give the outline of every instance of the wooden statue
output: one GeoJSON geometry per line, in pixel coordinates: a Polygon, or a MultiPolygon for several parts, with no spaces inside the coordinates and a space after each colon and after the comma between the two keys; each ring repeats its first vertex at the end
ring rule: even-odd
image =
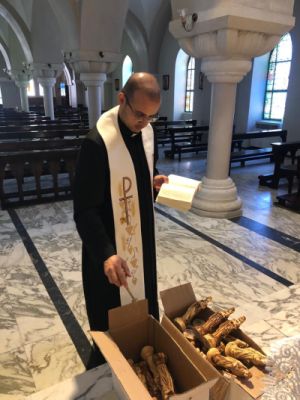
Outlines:
{"type": "Polygon", "coordinates": [[[207,308],[208,303],[212,301],[212,297],[207,297],[207,298],[196,302],[189,306],[185,313],[180,317],[178,317],[174,319],[174,323],[178,329],[182,331],[183,332],[191,322],[203,309],[207,308]]]}
{"type": "Polygon", "coordinates": [[[148,390],[146,379],[146,378],[142,370],[138,364],[135,364],[133,360],[131,359],[129,359],[127,360],[130,365],[143,384],[148,390]]]}
{"type": "Polygon", "coordinates": [[[247,317],[243,316],[239,318],[238,319],[228,320],[222,323],[215,332],[211,334],[207,334],[203,336],[199,334],[199,338],[203,344],[206,349],[208,349],[214,347],[218,347],[218,346],[222,339],[226,337],[228,335],[234,330],[239,328],[241,324],[245,321],[246,318],[247,317]]]}
{"type": "Polygon", "coordinates": [[[216,312],[209,317],[207,321],[201,324],[195,323],[197,322],[193,323],[193,325],[194,329],[201,335],[203,336],[208,333],[211,333],[235,311],[234,307],[227,310],[221,311],[216,312]]]}
{"type": "Polygon", "coordinates": [[[222,356],[219,351],[219,350],[215,348],[211,348],[207,353],[207,358],[213,365],[226,370],[238,377],[242,377],[248,379],[252,377],[251,373],[245,365],[241,362],[231,357],[222,356]]]}
{"type": "Polygon", "coordinates": [[[146,361],[142,361],[138,364],[140,367],[142,372],[146,379],[147,388],[149,392],[153,399],[157,399],[157,400],[161,398],[159,386],[155,383],[154,379],[149,369],[148,369],[146,361]]]}
{"type": "Polygon", "coordinates": [[[226,356],[230,356],[240,360],[244,362],[249,362],[257,366],[262,367],[266,367],[267,358],[265,355],[249,346],[248,344],[241,340],[238,339],[234,341],[226,344],[225,351],[226,356]]]}
{"type": "Polygon", "coordinates": [[[162,400],[168,400],[169,396],[173,395],[175,392],[173,380],[171,375],[167,367],[166,362],[166,356],[165,354],[160,352],[161,353],[154,354],[153,359],[159,374],[160,378],[160,384],[161,388],[162,400]]]}
{"type": "Polygon", "coordinates": [[[140,354],[142,359],[146,362],[153,376],[155,384],[156,383],[159,387],[160,383],[160,377],[156,366],[153,359],[154,349],[152,346],[144,346],[142,349],[140,354]]]}

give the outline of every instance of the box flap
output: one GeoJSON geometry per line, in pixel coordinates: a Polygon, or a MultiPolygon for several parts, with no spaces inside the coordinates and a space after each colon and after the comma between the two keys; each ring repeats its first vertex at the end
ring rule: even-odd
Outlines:
{"type": "Polygon", "coordinates": [[[122,306],[109,310],[108,314],[109,320],[109,330],[114,330],[127,325],[130,325],[130,323],[144,320],[148,318],[148,303],[147,299],[143,299],[129,304],[124,306],[122,306]]]}
{"type": "Polygon", "coordinates": [[[135,373],[131,367],[130,369],[128,362],[122,354],[115,342],[111,339],[108,333],[94,331],[90,331],[91,335],[97,345],[114,373],[117,380],[120,384],[124,392],[128,395],[128,399],[133,400],[152,400],[151,396],[142,383],[137,377],[135,373]]]}
{"type": "Polygon", "coordinates": [[[171,318],[180,315],[185,312],[190,305],[196,301],[196,299],[191,283],[186,283],[186,284],[171,288],[160,292],[160,295],[164,309],[166,315],[171,318]]]}

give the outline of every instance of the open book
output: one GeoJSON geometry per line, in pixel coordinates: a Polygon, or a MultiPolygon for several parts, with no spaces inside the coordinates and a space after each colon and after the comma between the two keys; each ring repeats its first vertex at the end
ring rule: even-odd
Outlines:
{"type": "Polygon", "coordinates": [[[168,176],[170,182],[162,184],[162,185],[155,202],[175,208],[181,211],[187,211],[191,208],[193,200],[195,193],[200,189],[201,182],[193,179],[187,178],[180,176],[172,174],[168,176]]]}

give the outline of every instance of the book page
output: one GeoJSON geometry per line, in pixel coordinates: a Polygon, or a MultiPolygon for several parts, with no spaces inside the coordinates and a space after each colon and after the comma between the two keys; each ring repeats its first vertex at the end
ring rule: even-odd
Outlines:
{"type": "Polygon", "coordinates": [[[195,190],[199,190],[199,187],[201,183],[200,181],[194,179],[188,178],[185,177],[172,174],[171,174],[168,176],[169,180],[169,184],[173,184],[175,185],[187,187],[192,188],[195,190]]]}
{"type": "Polygon", "coordinates": [[[176,208],[182,211],[190,210],[195,192],[195,189],[182,186],[178,186],[173,184],[168,184],[164,183],[161,187],[157,197],[156,202],[162,204],[166,205],[170,207],[176,208]]]}

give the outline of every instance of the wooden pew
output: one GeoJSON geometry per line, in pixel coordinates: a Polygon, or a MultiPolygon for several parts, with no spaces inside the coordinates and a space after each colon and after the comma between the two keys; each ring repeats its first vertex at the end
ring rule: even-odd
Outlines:
{"type": "Polygon", "coordinates": [[[172,140],[171,137],[170,133],[170,129],[173,128],[182,126],[186,127],[195,126],[197,122],[197,120],[177,120],[173,121],[167,120],[159,120],[152,123],[152,126],[154,130],[157,140],[157,145],[162,144],[163,146],[166,144],[170,144],[172,140]]]}
{"type": "Polygon", "coordinates": [[[278,205],[289,208],[295,211],[299,212],[300,210],[300,156],[297,156],[296,159],[297,160],[296,167],[296,175],[298,179],[298,185],[297,192],[292,194],[290,190],[288,194],[282,195],[277,196],[278,204],[278,205]]]}
{"type": "Polygon", "coordinates": [[[233,134],[232,141],[232,150],[230,160],[231,164],[235,162],[240,162],[242,167],[244,167],[246,161],[268,158],[272,161],[273,157],[272,147],[253,147],[255,146],[245,147],[242,145],[243,141],[248,140],[255,139],[272,138],[276,137],[281,138],[282,142],[286,142],[287,134],[287,130],[275,129],[273,130],[267,130],[244,133],[233,134]],[[234,144],[238,144],[240,151],[233,151],[234,144]]]}
{"type": "Polygon", "coordinates": [[[198,152],[207,150],[207,138],[209,127],[206,125],[198,125],[194,126],[182,127],[174,128],[176,127],[169,128],[169,133],[171,141],[171,150],[165,150],[165,156],[174,159],[175,154],[178,154],[178,160],[181,161],[181,157],[183,153],[198,152]]]}
{"type": "Polygon", "coordinates": [[[79,149],[79,146],[74,148],[54,149],[46,150],[16,151],[0,152],[0,197],[2,209],[15,206],[45,202],[62,199],[67,199],[71,198],[72,192],[72,187],[76,161],[79,149]],[[16,190],[5,191],[5,178],[7,166],[9,166],[11,174],[16,180],[16,190]],[[28,170],[30,170],[34,179],[35,187],[26,187],[27,183],[24,179],[28,170]],[[42,184],[42,177],[45,177],[45,173],[49,175],[52,179],[52,185],[47,187],[42,184]],[[62,171],[66,171],[68,175],[68,182],[64,183],[60,175],[62,171]]]}
{"type": "Polygon", "coordinates": [[[292,142],[279,143],[279,142],[272,143],[272,151],[274,163],[274,169],[273,174],[265,175],[261,175],[258,177],[260,185],[264,186],[268,186],[272,188],[278,188],[279,182],[281,178],[286,178],[288,181],[288,193],[291,193],[293,184],[293,180],[297,175],[297,167],[295,164],[296,153],[300,150],[300,141],[296,141],[292,142]],[[285,165],[284,162],[287,156],[290,156],[292,160],[292,164],[288,165],[285,165]]]}
{"type": "Polygon", "coordinates": [[[79,129],[59,129],[51,131],[52,130],[37,131],[33,131],[23,132],[25,131],[6,132],[4,133],[0,132],[0,141],[7,140],[15,140],[38,139],[36,138],[44,139],[48,139],[74,137],[83,137],[89,132],[89,128],[83,128],[79,129]]]}

